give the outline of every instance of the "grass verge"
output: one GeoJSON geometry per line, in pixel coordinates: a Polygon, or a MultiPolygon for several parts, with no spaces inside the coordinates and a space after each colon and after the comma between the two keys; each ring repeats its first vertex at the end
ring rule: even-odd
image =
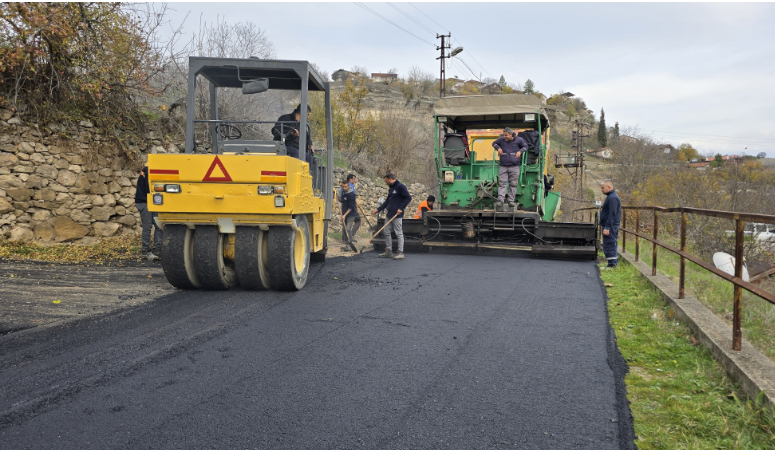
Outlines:
{"type": "Polygon", "coordinates": [[[73,263],[102,263],[110,261],[132,261],[141,259],[141,236],[121,236],[113,238],[107,238],[94,245],[57,244],[44,246],[36,243],[30,243],[0,239],[0,258],[23,260],[34,260],[73,263]]]}
{"type": "MultiPolygon", "coordinates": [[[[733,284],[693,263],[686,261],[686,278],[685,285],[686,293],[696,298],[731,327],[732,323],[733,297],[733,284]]],[[[755,295],[743,290],[741,327],[744,338],[749,341],[752,345],[771,359],[775,360],[775,306],[755,295]]],[[[657,270],[671,279],[676,285],[679,283],[680,257],[664,249],[658,249],[657,270]]],[[[652,261],[652,243],[641,241],[639,254],[640,260],[650,266],[652,261]]],[[[635,251],[634,237],[628,235],[627,242],[627,251],[634,255],[635,251]]],[[[681,245],[673,242],[664,235],[659,237],[677,247],[681,245]]],[[[762,288],[771,291],[773,286],[766,284],[762,284],[762,288]]]]}
{"type": "Polygon", "coordinates": [[[625,379],[634,420],[635,434],[639,437],[636,443],[640,450],[657,449],[672,450],[687,449],[775,449],[775,415],[771,410],[759,408],[759,402],[738,399],[738,387],[726,374],[707,349],[698,344],[687,328],[673,319],[671,311],[651,288],[636,269],[627,264],[621,264],[617,270],[601,272],[610,298],[608,305],[610,321],[617,337],[618,346],[630,369],[625,379]]]}

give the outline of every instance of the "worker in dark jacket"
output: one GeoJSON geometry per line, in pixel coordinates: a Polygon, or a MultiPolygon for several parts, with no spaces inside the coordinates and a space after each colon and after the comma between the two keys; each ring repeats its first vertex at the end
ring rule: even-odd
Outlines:
{"type": "Polygon", "coordinates": [[[621,201],[613,186],[611,180],[604,180],[601,184],[601,192],[607,196],[600,211],[600,226],[602,227],[603,243],[603,250],[607,260],[607,268],[611,269],[616,267],[618,263],[618,253],[617,246],[618,234],[621,217],[621,201]]]}
{"type": "MultiPolygon", "coordinates": [[[[291,113],[280,116],[271,131],[274,137],[273,140],[278,141],[282,141],[284,137],[288,155],[311,163],[313,148],[310,132],[309,122],[307,122],[306,137],[306,150],[302,156],[300,156],[300,141],[299,137],[301,104],[291,113]],[[281,123],[283,122],[291,122],[289,123],[281,123]]],[[[307,120],[312,109],[307,105],[307,120]]]]}
{"type": "Polygon", "coordinates": [[[356,194],[349,181],[345,179],[340,182],[342,193],[341,199],[342,223],[344,228],[342,234],[342,239],[345,245],[343,249],[347,251],[350,250],[349,242],[356,243],[355,236],[361,224],[361,218],[357,209],[356,194]]]}
{"type": "Polygon", "coordinates": [[[384,176],[384,180],[389,189],[388,196],[384,203],[371,213],[375,215],[383,210],[387,210],[386,222],[395,217],[389,224],[384,227],[383,232],[386,247],[385,252],[378,256],[382,258],[404,259],[404,236],[402,230],[402,220],[404,211],[411,201],[413,199],[405,186],[397,180],[395,174],[389,173],[384,176]],[[392,241],[391,230],[395,232],[398,242],[397,254],[393,257],[392,248],[392,241]]]}
{"type": "Polygon", "coordinates": [[[159,214],[148,211],[147,201],[147,197],[150,192],[148,178],[148,168],[146,165],[142,170],[137,182],[135,197],[135,201],[136,207],[140,213],[142,226],[142,252],[145,258],[150,261],[158,260],[161,249],[161,244],[163,233],[153,219],[159,214]],[[153,238],[154,249],[151,253],[151,231],[152,227],[154,231],[153,238]]]}
{"type": "Polygon", "coordinates": [[[507,183],[509,187],[508,194],[508,205],[514,208],[517,187],[519,183],[522,153],[528,149],[527,144],[522,138],[517,136],[510,127],[503,130],[503,135],[492,144],[497,151],[500,158],[499,181],[498,198],[496,203],[496,207],[502,207],[507,190],[507,183]]]}

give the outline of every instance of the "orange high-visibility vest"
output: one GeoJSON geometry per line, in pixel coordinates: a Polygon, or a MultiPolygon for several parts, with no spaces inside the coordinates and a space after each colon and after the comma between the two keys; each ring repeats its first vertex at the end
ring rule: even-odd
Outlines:
{"type": "Polygon", "coordinates": [[[432,209],[428,204],[427,199],[422,202],[419,205],[416,210],[415,214],[414,219],[421,219],[422,217],[422,207],[427,208],[430,212],[432,209]]]}

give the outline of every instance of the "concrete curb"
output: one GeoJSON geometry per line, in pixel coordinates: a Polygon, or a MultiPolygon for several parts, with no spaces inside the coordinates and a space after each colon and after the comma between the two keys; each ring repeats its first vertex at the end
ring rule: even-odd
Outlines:
{"type": "Polygon", "coordinates": [[[652,268],[641,261],[635,262],[634,255],[622,252],[620,247],[619,257],[636,268],[673,310],[676,318],[687,325],[699,340],[723,366],[732,379],[736,381],[748,398],[755,399],[764,390],[764,402],[775,409],[775,363],[743,339],[741,352],[732,350],[732,329],[695,298],[685,295],[685,299],[678,299],[678,286],[665,276],[658,272],[656,276],[651,276],[652,268]]]}

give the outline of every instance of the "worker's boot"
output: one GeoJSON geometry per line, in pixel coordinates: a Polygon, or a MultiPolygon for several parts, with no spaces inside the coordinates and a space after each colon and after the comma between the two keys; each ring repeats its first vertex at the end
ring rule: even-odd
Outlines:
{"type": "Polygon", "coordinates": [[[377,256],[380,258],[393,258],[393,254],[391,250],[386,250],[385,252],[377,256]]]}
{"type": "Polygon", "coordinates": [[[495,205],[496,209],[501,208],[503,206],[503,202],[499,200],[500,201],[496,201],[495,205]]]}
{"type": "Polygon", "coordinates": [[[514,208],[516,205],[514,201],[509,201],[508,204],[509,207],[514,208]]]}
{"type": "Polygon", "coordinates": [[[145,254],[145,258],[149,261],[156,261],[160,259],[160,257],[150,252],[149,252],[145,254]]]}
{"type": "Polygon", "coordinates": [[[404,253],[402,252],[397,252],[395,256],[393,258],[394,260],[403,259],[404,259],[404,253]]]}

